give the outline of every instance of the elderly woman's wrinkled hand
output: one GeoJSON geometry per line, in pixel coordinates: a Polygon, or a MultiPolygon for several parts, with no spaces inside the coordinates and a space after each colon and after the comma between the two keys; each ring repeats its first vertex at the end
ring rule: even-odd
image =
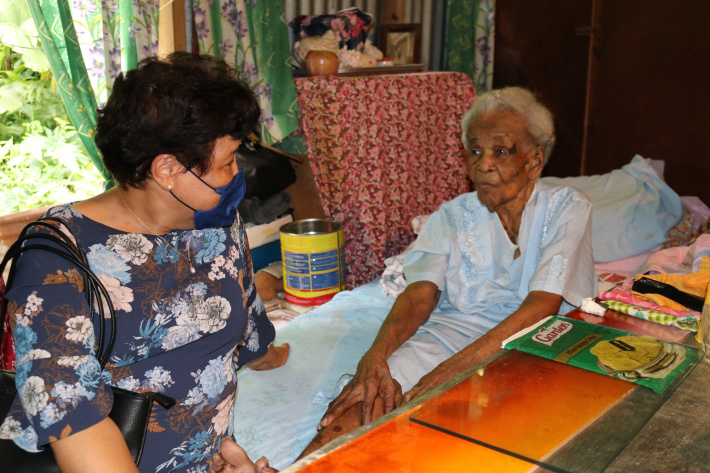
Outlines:
{"type": "Polygon", "coordinates": [[[268,461],[264,456],[254,463],[250,460],[245,451],[231,438],[225,438],[222,443],[220,449],[220,453],[216,453],[209,462],[210,466],[208,473],[275,473],[279,471],[269,466],[268,461]]]}
{"type": "Polygon", "coordinates": [[[402,395],[401,387],[397,381],[393,379],[386,361],[366,353],[360,361],[355,375],[336,399],[332,401],[318,426],[318,430],[326,427],[334,420],[342,415],[353,406],[359,402],[363,402],[360,418],[361,425],[371,422],[376,397],[380,394],[384,403],[384,413],[390,412],[401,403],[402,395]]]}
{"type": "Polygon", "coordinates": [[[461,362],[462,357],[452,357],[442,363],[429,373],[421,378],[415,386],[403,396],[402,403],[406,403],[422,395],[445,382],[464,371],[470,364],[461,362]]]}

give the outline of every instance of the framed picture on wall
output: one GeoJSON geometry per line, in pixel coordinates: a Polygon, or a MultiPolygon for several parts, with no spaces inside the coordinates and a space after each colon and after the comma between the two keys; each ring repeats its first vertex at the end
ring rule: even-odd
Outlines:
{"type": "Polygon", "coordinates": [[[380,43],[380,48],[386,58],[392,58],[395,64],[414,64],[420,62],[421,36],[421,24],[389,24],[381,26],[380,43]]]}

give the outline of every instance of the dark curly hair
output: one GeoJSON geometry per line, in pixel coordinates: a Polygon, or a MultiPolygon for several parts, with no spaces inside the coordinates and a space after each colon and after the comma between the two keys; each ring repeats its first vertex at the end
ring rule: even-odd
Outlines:
{"type": "Polygon", "coordinates": [[[140,62],[136,69],[120,74],[114,83],[112,92],[105,106],[98,111],[98,122],[95,142],[103,154],[104,164],[121,186],[142,187],[149,176],[151,164],[156,156],[166,153],[174,155],[183,165],[202,174],[209,169],[215,140],[226,135],[240,140],[253,131],[260,115],[259,104],[253,92],[239,77],[238,71],[224,62],[211,56],[177,52],[164,59],[148,58],[140,62]]]}

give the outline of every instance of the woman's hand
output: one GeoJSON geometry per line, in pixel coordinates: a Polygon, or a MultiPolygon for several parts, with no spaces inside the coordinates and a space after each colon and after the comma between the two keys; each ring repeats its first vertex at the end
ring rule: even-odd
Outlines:
{"type": "Polygon", "coordinates": [[[426,321],[437,304],[441,293],[435,284],[427,281],[419,281],[408,285],[404,292],[398,297],[380,329],[372,346],[359,362],[355,376],[336,399],[331,402],[319,425],[319,430],[326,427],[358,402],[363,401],[360,418],[361,426],[372,420],[374,402],[378,395],[382,397],[384,414],[393,410],[401,403],[401,386],[392,377],[387,361],[390,355],[410,337],[426,321]]]}
{"type": "Polygon", "coordinates": [[[260,458],[256,463],[251,462],[245,451],[231,438],[225,438],[222,442],[220,448],[220,452],[213,455],[212,459],[208,462],[211,466],[207,473],[273,473],[279,471],[269,466],[268,461],[265,457],[260,458]]]}
{"type": "Polygon", "coordinates": [[[354,405],[361,401],[363,402],[359,422],[363,425],[370,422],[376,397],[380,394],[384,403],[384,414],[390,412],[400,403],[402,398],[401,387],[392,377],[385,359],[372,355],[367,352],[359,362],[355,376],[345,387],[338,397],[331,402],[318,427],[319,430],[326,427],[354,405]]]}
{"type": "Polygon", "coordinates": [[[517,310],[483,336],[464,348],[459,352],[439,365],[432,371],[423,377],[403,398],[404,403],[408,402],[413,399],[436,387],[500,351],[503,340],[547,316],[556,314],[559,310],[562,300],[562,296],[541,291],[531,291],[517,310]]]}
{"type": "Polygon", "coordinates": [[[249,368],[259,371],[264,370],[269,370],[281,367],[285,364],[289,356],[290,348],[289,343],[285,343],[280,346],[277,346],[273,344],[269,346],[266,354],[247,364],[249,368]]]}
{"type": "Polygon", "coordinates": [[[445,382],[464,371],[470,366],[470,362],[466,359],[465,354],[461,356],[455,355],[439,365],[433,370],[421,378],[417,384],[408,392],[403,397],[402,402],[403,404],[422,395],[445,382]]]}

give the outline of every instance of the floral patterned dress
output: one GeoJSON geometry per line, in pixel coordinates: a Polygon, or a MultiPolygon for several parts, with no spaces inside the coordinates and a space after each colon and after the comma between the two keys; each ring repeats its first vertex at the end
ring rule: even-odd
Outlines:
{"type": "Polygon", "coordinates": [[[16,279],[8,293],[8,313],[16,342],[18,397],[0,429],[0,437],[11,438],[25,450],[38,451],[53,441],[94,425],[106,417],[112,406],[111,385],[139,392],[160,392],[177,399],[176,405],[167,410],[155,403],[140,467],[141,472],[205,472],[208,460],[223,436],[231,434],[233,400],[236,393],[236,369],[264,354],[275,335],[255,288],[246,236],[240,217],[231,227],[172,232],[160,238],[153,235],[121,232],[88,219],[67,205],[51,209],[48,214],[62,219],[71,235],[85,251],[91,267],[109,291],[117,319],[116,342],[108,365],[102,372],[95,354],[95,333],[98,329],[98,320],[91,322],[79,272],[63,259],[43,250],[31,250],[18,259],[16,279]]]}

